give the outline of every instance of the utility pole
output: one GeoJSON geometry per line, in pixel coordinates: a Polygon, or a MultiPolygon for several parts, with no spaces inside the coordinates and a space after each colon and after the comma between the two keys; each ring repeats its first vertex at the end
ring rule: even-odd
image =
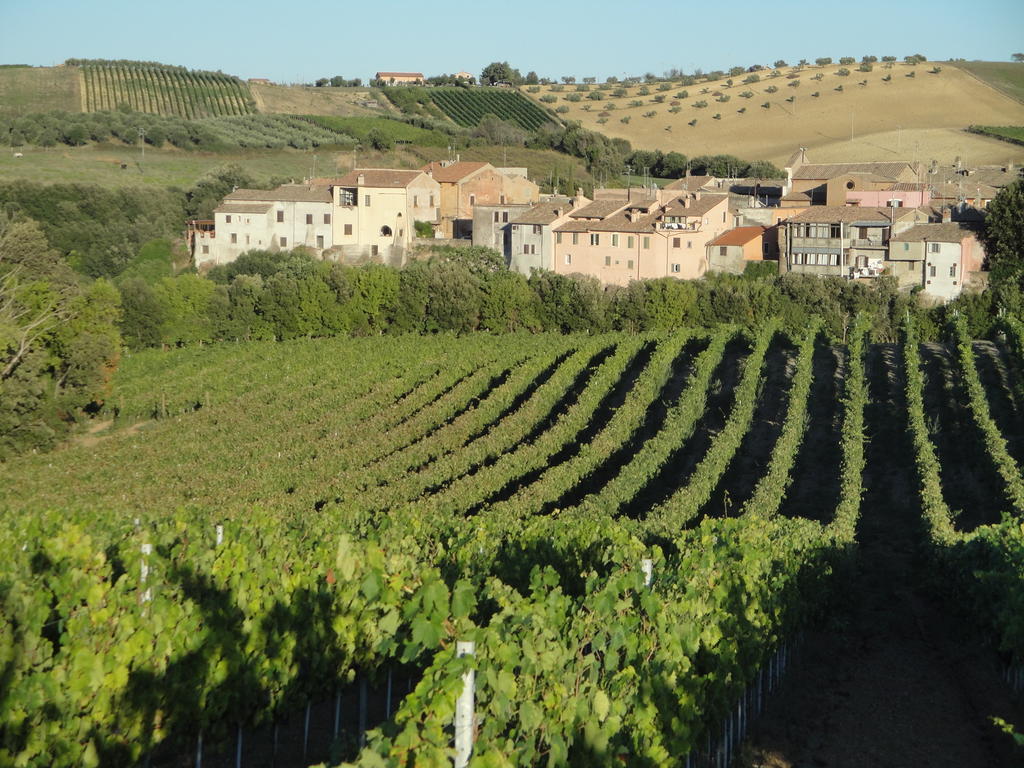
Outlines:
{"type": "Polygon", "coordinates": [[[140,141],[141,153],[141,161],[144,161],[145,143],[145,137],[146,133],[144,129],[140,127],[137,130],[140,141]]]}

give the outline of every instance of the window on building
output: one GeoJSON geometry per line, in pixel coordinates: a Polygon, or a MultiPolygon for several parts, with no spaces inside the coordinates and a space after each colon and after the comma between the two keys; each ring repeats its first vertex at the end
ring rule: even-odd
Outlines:
{"type": "Polygon", "coordinates": [[[367,194],[368,195],[364,195],[364,206],[369,207],[371,204],[371,196],[367,194]]]}
{"type": "Polygon", "coordinates": [[[562,242],[562,234],[563,233],[560,232],[556,233],[555,238],[556,244],[561,244],[562,242]]]}
{"type": "Polygon", "coordinates": [[[677,263],[673,263],[672,265],[671,263],[671,272],[674,273],[679,273],[681,270],[681,265],[677,263]]]}
{"type": "Polygon", "coordinates": [[[505,206],[506,202],[506,196],[504,195],[500,195],[500,204],[505,206]]]}
{"type": "Polygon", "coordinates": [[[476,196],[472,194],[469,197],[469,205],[471,206],[475,206],[476,200],[476,196]]]}
{"type": "Polygon", "coordinates": [[[434,195],[430,195],[429,200],[429,207],[435,207],[435,199],[434,195]]]}
{"type": "Polygon", "coordinates": [[[245,237],[245,244],[248,245],[250,244],[250,235],[246,234],[245,237]]]}
{"type": "Polygon", "coordinates": [[[370,249],[371,251],[371,256],[375,257],[379,254],[379,249],[377,245],[371,245],[370,249]]]}
{"type": "Polygon", "coordinates": [[[352,225],[350,224],[344,224],[344,235],[349,236],[353,235],[352,234],[352,225]]]}
{"type": "Polygon", "coordinates": [[[284,211],[279,209],[276,213],[276,220],[279,224],[280,223],[284,222],[284,211]]]}
{"type": "Polygon", "coordinates": [[[392,234],[392,230],[389,226],[385,225],[380,228],[380,235],[384,237],[390,237],[392,234]]]}
{"type": "Polygon", "coordinates": [[[929,276],[932,277],[936,277],[937,271],[935,266],[933,265],[929,265],[929,276]]]}
{"type": "Polygon", "coordinates": [[[726,222],[727,212],[725,211],[723,211],[722,216],[722,222],[724,223],[726,222]]]}
{"type": "Polygon", "coordinates": [[[542,232],[542,226],[540,225],[533,225],[533,234],[536,235],[540,235],[542,232]]]}
{"type": "Polygon", "coordinates": [[[727,247],[725,246],[720,246],[719,249],[719,255],[722,256],[726,256],[727,254],[727,247]]]}
{"type": "Polygon", "coordinates": [[[287,247],[287,237],[282,236],[279,240],[279,243],[281,247],[287,247]]]}
{"type": "Polygon", "coordinates": [[[909,251],[910,247],[910,243],[908,242],[904,242],[903,244],[903,248],[904,252],[905,252],[909,251]]]}
{"type": "Polygon", "coordinates": [[[949,275],[952,279],[956,277],[956,264],[952,264],[954,265],[951,265],[949,271],[949,275]]]}
{"type": "Polygon", "coordinates": [[[692,241],[688,240],[687,242],[687,246],[685,246],[689,249],[692,249],[693,245],[692,246],[692,241]]]}
{"type": "Polygon", "coordinates": [[[643,237],[642,239],[642,243],[643,249],[649,249],[650,247],[650,237],[643,237]]]}
{"type": "Polygon", "coordinates": [[[611,239],[611,243],[612,247],[618,247],[619,243],[619,235],[617,234],[612,234],[611,239]]]}
{"type": "Polygon", "coordinates": [[[324,235],[316,235],[316,246],[319,250],[324,248],[324,235]]]}
{"type": "Polygon", "coordinates": [[[832,266],[839,266],[839,259],[838,254],[830,254],[829,259],[829,264],[832,266]]]}
{"type": "Polygon", "coordinates": [[[628,261],[627,259],[627,268],[631,270],[634,268],[634,261],[633,259],[629,259],[628,261]]]}
{"type": "Polygon", "coordinates": [[[937,253],[940,251],[940,247],[939,243],[929,243],[929,253],[937,253]]]}
{"type": "Polygon", "coordinates": [[[419,205],[418,200],[418,196],[414,195],[413,198],[413,207],[418,207],[419,205]]]}
{"type": "Polygon", "coordinates": [[[495,223],[499,222],[500,215],[498,211],[493,212],[493,220],[495,223]]]}
{"type": "Polygon", "coordinates": [[[836,223],[829,225],[828,236],[833,239],[841,238],[841,224],[836,223]]]}
{"type": "Polygon", "coordinates": [[[579,237],[578,233],[572,233],[572,245],[578,245],[579,237]]]}
{"type": "Polygon", "coordinates": [[[606,267],[607,266],[611,266],[611,257],[609,256],[605,256],[604,262],[606,267]]]}
{"type": "Polygon", "coordinates": [[[590,246],[600,246],[600,235],[597,233],[590,233],[590,246]]]}
{"type": "Polygon", "coordinates": [[[634,243],[635,239],[633,236],[627,236],[627,247],[628,249],[632,249],[634,247],[634,243]]]}
{"type": "Polygon", "coordinates": [[[509,219],[509,216],[508,211],[503,211],[502,214],[502,223],[507,223],[509,219]]]}
{"type": "Polygon", "coordinates": [[[313,224],[313,215],[311,214],[306,214],[305,218],[305,222],[308,226],[313,224]]]}
{"type": "Polygon", "coordinates": [[[235,233],[231,233],[230,236],[230,241],[233,245],[237,243],[237,234],[235,233]]]}
{"type": "Polygon", "coordinates": [[[572,261],[572,255],[570,254],[566,254],[565,257],[565,264],[567,265],[571,265],[572,261]]]}
{"type": "Polygon", "coordinates": [[[323,214],[323,223],[326,224],[330,224],[331,222],[331,214],[327,213],[323,214]]]}
{"type": "Polygon", "coordinates": [[[203,245],[202,248],[202,253],[205,255],[209,254],[209,246],[207,245],[203,245]]]}
{"type": "Polygon", "coordinates": [[[225,216],[225,223],[232,223],[232,216],[229,214],[225,216]]]}
{"type": "Polygon", "coordinates": [[[673,238],[672,241],[673,248],[680,248],[681,246],[681,238],[673,238]]]}

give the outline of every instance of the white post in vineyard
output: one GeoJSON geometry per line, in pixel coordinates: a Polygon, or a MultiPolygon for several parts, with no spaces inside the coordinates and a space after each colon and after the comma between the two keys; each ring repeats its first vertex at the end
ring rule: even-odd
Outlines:
{"type": "Polygon", "coordinates": [[[143,557],[141,561],[140,570],[140,586],[144,588],[140,598],[142,603],[148,603],[151,599],[151,589],[146,586],[149,575],[149,571],[148,556],[152,554],[152,545],[148,543],[141,544],[141,553],[143,557]]]}
{"type": "Polygon", "coordinates": [[[224,536],[224,527],[221,523],[215,526],[215,545],[218,547],[222,545],[224,536]]]}
{"type": "Polygon", "coordinates": [[[642,570],[644,574],[644,586],[650,588],[653,580],[653,559],[649,558],[644,558],[641,562],[642,570]]]}
{"type": "MultiPolygon", "coordinates": [[[[462,674],[463,690],[456,703],[455,724],[455,749],[454,768],[466,768],[472,752],[474,724],[475,672],[471,669],[462,674]]],[[[475,643],[470,641],[456,643],[456,658],[475,655],[475,643]]]]}

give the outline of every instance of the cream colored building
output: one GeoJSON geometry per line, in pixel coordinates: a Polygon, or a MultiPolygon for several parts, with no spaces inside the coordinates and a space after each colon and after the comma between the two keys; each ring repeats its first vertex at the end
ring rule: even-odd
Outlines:
{"type": "Polygon", "coordinates": [[[424,172],[416,170],[358,169],[332,182],[334,210],[334,241],[336,250],[346,259],[361,258],[380,258],[386,261],[399,259],[415,238],[415,221],[421,221],[436,224],[439,219],[441,192],[440,185],[424,172]]]}
{"type": "Polygon", "coordinates": [[[322,254],[333,246],[333,210],[331,189],[325,184],[298,185],[290,184],[271,190],[238,189],[227,195],[221,205],[214,210],[213,227],[193,232],[193,254],[197,267],[228,263],[249,250],[286,250],[302,245],[322,254]]]}

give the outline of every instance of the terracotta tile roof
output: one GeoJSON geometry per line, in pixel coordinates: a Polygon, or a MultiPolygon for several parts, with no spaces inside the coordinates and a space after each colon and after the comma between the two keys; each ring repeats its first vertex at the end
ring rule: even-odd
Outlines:
{"type": "Polygon", "coordinates": [[[485,168],[490,163],[462,161],[446,165],[436,161],[423,166],[421,170],[427,173],[440,183],[457,183],[485,168]]]}
{"type": "Polygon", "coordinates": [[[859,222],[872,223],[891,223],[889,209],[883,208],[852,206],[812,206],[806,210],[789,218],[789,222],[802,223],[855,223],[859,222]]]}
{"type": "Polygon", "coordinates": [[[229,203],[222,204],[214,209],[214,213],[238,214],[251,213],[266,213],[273,207],[273,203],[229,203]]]}
{"type": "Polygon", "coordinates": [[[910,163],[904,162],[872,162],[864,163],[805,164],[793,170],[793,180],[827,180],[842,175],[854,173],[872,174],[889,179],[895,179],[902,173],[911,167],[910,163]]]}
{"type": "Polygon", "coordinates": [[[655,231],[655,224],[660,213],[653,213],[637,217],[632,222],[625,212],[619,212],[598,222],[589,222],[589,231],[619,233],[649,233],[655,231]]]}
{"type": "Polygon", "coordinates": [[[744,245],[763,235],[767,228],[762,226],[747,226],[743,227],[738,227],[727,231],[707,244],[710,246],[719,246],[744,245]]]}
{"type": "Polygon", "coordinates": [[[225,196],[224,202],[332,202],[332,196],[329,187],[324,185],[289,185],[280,186],[273,190],[238,189],[225,196]]]}
{"type": "Polygon", "coordinates": [[[413,78],[424,79],[423,74],[418,72],[382,72],[376,72],[377,79],[404,78],[413,78]]]}
{"type": "Polygon", "coordinates": [[[976,181],[968,177],[964,177],[963,183],[955,182],[942,183],[933,185],[933,198],[940,199],[959,199],[961,195],[966,199],[973,199],[980,196],[984,199],[992,199],[998,194],[999,189],[993,186],[976,181]]]}
{"type": "Polygon", "coordinates": [[[597,200],[575,211],[570,214],[571,218],[577,219],[582,218],[595,218],[602,219],[618,211],[627,205],[627,200],[623,197],[622,199],[602,200],[597,200]]]}
{"type": "Polygon", "coordinates": [[[332,183],[337,186],[356,186],[382,188],[405,188],[424,172],[417,170],[369,169],[355,169],[332,183]],[[359,175],[363,175],[363,182],[359,183],[359,175]]]}
{"type": "Polygon", "coordinates": [[[553,229],[556,232],[588,232],[590,228],[595,222],[591,222],[583,220],[571,220],[553,229]]]}
{"type": "Polygon", "coordinates": [[[683,177],[665,185],[662,189],[672,190],[694,191],[703,188],[704,186],[716,181],[716,177],[709,175],[694,175],[687,177],[683,177]]]}
{"type": "Polygon", "coordinates": [[[928,188],[928,184],[917,182],[897,182],[886,187],[886,191],[920,191],[928,188]]]}
{"type": "Polygon", "coordinates": [[[668,216],[678,216],[701,217],[724,201],[728,201],[728,196],[719,194],[702,194],[700,200],[691,200],[689,208],[685,206],[681,199],[674,200],[667,205],[664,210],[664,214],[668,216]]]}
{"type": "Polygon", "coordinates": [[[812,200],[811,190],[804,191],[792,191],[781,197],[781,201],[791,201],[808,202],[812,200]]]}
{"type": "Polygon", "coordinates": [[[945,223],[932,223],[918,224],[903,232],[890,238],[891,241],[902,242],[923,242],[927,241],[934,242],[959,243],[966,237],[975,235],[974,229],[959,222],[947,222],[945,223]]]}
{"type": "Polygon", "coordinates": [[[549,225],[559,217],[559,209],[563,214],[569,211],[572,203],[568,197],[547,200],[536,204],[530,208],[517,214],[511,219],[512,223],[549,225]]]}

